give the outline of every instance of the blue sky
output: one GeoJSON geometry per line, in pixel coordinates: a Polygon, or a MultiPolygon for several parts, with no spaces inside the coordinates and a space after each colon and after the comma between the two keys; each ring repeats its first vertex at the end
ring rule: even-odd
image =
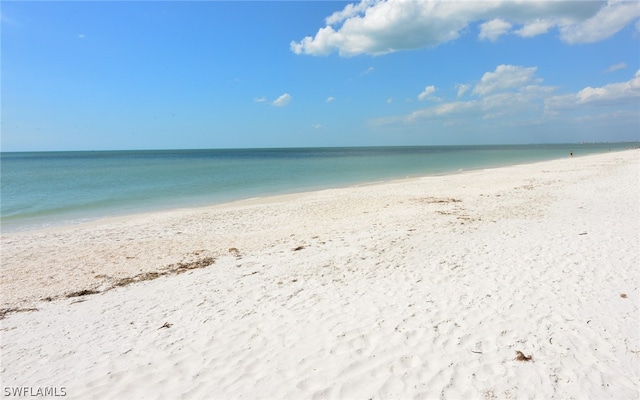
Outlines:
{"type": "Polygon", "coordinates": [[[636,1],[498,1],[483,2],[398,0],[353,2],[23,2],[2,1],[1,120],[2,151],[341,146],[540,143],[594,141],[640,141],[640,3],[636,1]]]}

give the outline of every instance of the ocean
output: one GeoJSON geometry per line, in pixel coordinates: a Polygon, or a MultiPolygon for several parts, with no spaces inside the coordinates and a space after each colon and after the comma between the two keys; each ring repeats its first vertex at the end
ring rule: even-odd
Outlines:
{"type": "Polygon", "coordinates": [[[110,216],[122,216],[136,213],[215,204],[250,198],[347,186],[410,177],[454,173],[459,171],[503,166],[568,157],[570,152],[577,156],[637,147],[637,143],[607,143],[601,144],[502,145],[498,146],[433,146],[399,147],[307,148],[198,150],[42,152],[0,152],[1,193],[1,228],[3,233],[80,223],[110,216]]]}

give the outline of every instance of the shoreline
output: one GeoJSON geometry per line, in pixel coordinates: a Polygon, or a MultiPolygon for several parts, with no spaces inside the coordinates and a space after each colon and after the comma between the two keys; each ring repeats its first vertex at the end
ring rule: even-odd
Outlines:
{"type": "MultiPolygon", "coordinates": [[[[33,236],[42,237],[56,236],[81,232],[90,232],[95,229],[108,231],[124,224],[124,228],[132,222],[136,225],[145,226],[147,222],[165,224],[169,221],[175,220],[179,221],[185,215],[192,216],[199,213],[223,213],[250,208],[258,208],[281,203],[284,204],[308,198],[323,197],[327,194],[339,196],[350,191],[374,189],[379,187],[387,190],[391,187],[399,185],[419,185],[423,181],[453,178],[466,175],[473,175],[520,169],[538,169],[541,165],[573,160],[578,160],[582,157],[597,157],[616,154],[633,153],[638,154],[638,148],[614,152],[594,154],[571,158],[566,158],[489,168],[482,168],[435,175],[428,175],[395,179],[340,187],[334,187],[316,190],[264,196],[194,207],[181,207],[162,210],[115,216],[108,216],[72,225],[62,225],[24,231],[1,233],[3,252],[3,265],[6,266],[5,260],[7,251],[7,244],[11,244],[16,239],[33,236]]],[[[154,272],[148,269],[140,269],[139,272],[154,272]]],[[[92,290],[96,289],[83,287],[78,290],[92,290]]],[[[4,302],[0,308],[10,308],[4,302]]],[[[176,259],[174,263],[181,261],[176,259]]],[[[40,299],[52,296],[44,296],[40,299]]],[[[54,297],[59,298],[60,294],[54,297]]]]}
{"type": "MultiPolygon", "coordinates": [[[[424,172],[426,173],[414,172],[407,174],[409,175],[384,178],[370,178],[366,180],[350,182],[317,184],[313,186],[287,189],[279,193],[275,192],[256,193],[252,195],[236,197],[221,196],[193,198],[173,199],[167,199],[167,203],[156,203],[145,205],[126,205],[121,209],[108,209],[87,211],[79,213],[73,211],[68,215],[25,217],[17,221],[12,220],[2,223],[2,234],[10,234],[68,227],[80,226],[86,223],[91,223],[112,218],[127,218],[142,214],[174,211],[182,209],[199,208],[229,204],[240,202],[253,198],[260,198],[284,196],[333,189],[339,189],[393,182],[397,180],[410,179],[432,176],[443,176],[486,169],[503,168],[513,166],[563,159],[569,157],[557,155],[551,158],[543,158],[539,160],[529,161],[521,160],[499,161],[493,164],[468,168],[457,168],[444,171],[424,172]]],[[[575,154],[576,158],[592,155],[624,151],[635,148],[629,148],[625,147],[599,151],[594,153],[590,150],[585,154],[575,154]]],[[[618,146],[622,143],[611,143],[610,146],[618,146]]],[[[575,144],[576,147],[583,144],[575,144]]]]}
{"type": "Polygon", "coordinates": [[[1,319],[4,386],[64,386],[68,398],[155,398],[159,396],[193,398],[427,398],[440,397],[463,398],[637,398],[640,360],[640,275],[636,266],[640,264],[640,150],[630,150],[510,166],[247,200],[221,205],[142,214],[60,229],[2,234],[2,308],[23,308],[1,319]]]}

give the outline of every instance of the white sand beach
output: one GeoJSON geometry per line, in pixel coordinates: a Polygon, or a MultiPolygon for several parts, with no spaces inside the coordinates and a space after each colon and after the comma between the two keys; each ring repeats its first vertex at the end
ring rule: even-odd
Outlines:
{"type": "Polygon", "coordinates": [[[218,206],[132,216],[76,226],[2,235],[1,396],[12,397],[20,390],[54,390],[70,399],[635,399],[640,398],[640,149],[544,162],[246,201],[218,206]]]}

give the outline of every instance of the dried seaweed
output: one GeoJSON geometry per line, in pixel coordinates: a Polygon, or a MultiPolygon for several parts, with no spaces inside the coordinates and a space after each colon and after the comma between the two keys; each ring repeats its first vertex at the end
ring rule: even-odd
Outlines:
{"type": "Polygon", "coordinates": [[[519,361],[524,362],[532,361],[532,356],[530,355],[528,356],[523,353],[520,351],[516,351],[516,356],[515,360],[519,361]]]}
{"type": "Polygon", "coordinates": [[[7,314],[12,313],[23,312],[27,312],[38,311],[38,309],[36,308],[3,308],[1,309],[0,310],[0,320],[4,319],[7,314]]]}
{"type": "Polygon", "coordinates": [[[101,292],[93,289],[85,289],[83,290],[78,291],[70,293],[69,293],[64,297],[70,298],[83,296],[100,293],[101,292]]]}
{"type": "MultiPolygon", "coordinates": [[[[207,267],[215,263],[216,259],[212,257],[208,257],[193,262],[172,264],[164,267],[162,272],[144,272],[131,277],[127,277],[118,279],[114,282],[110,286],[103,290],[93,289],[85,289],[68,293],[64,295],[54,297],[50,296],[42,299],[44,301],[52,301],[61,298],[72,298],[86,296],[105,292],[118,287],[126,286],[133,283],[152,280],[156,279],[162,276],[173,274],[180,274],[192,270],[207,267]]],[[[37,308],[4,308],[0,310],[0,320],[5,318],[7,314],[18,312],[33,311],[37,311],[37,308]]],[[[97,275],[96,278],[101,277],[107,278],[107,275],[97,275]]],[[[73,303],[78,303],[82,301],[76,301],[73,303]]]]}
{"type": "Polygon", "coordinates": [[[445,198],[429,197],[426,197],[422,198],[417,198],[413,199],[414,201],[431,204],[452,203],[458,203],[462,201],[462,200],[454,198],[445,198]]]}

